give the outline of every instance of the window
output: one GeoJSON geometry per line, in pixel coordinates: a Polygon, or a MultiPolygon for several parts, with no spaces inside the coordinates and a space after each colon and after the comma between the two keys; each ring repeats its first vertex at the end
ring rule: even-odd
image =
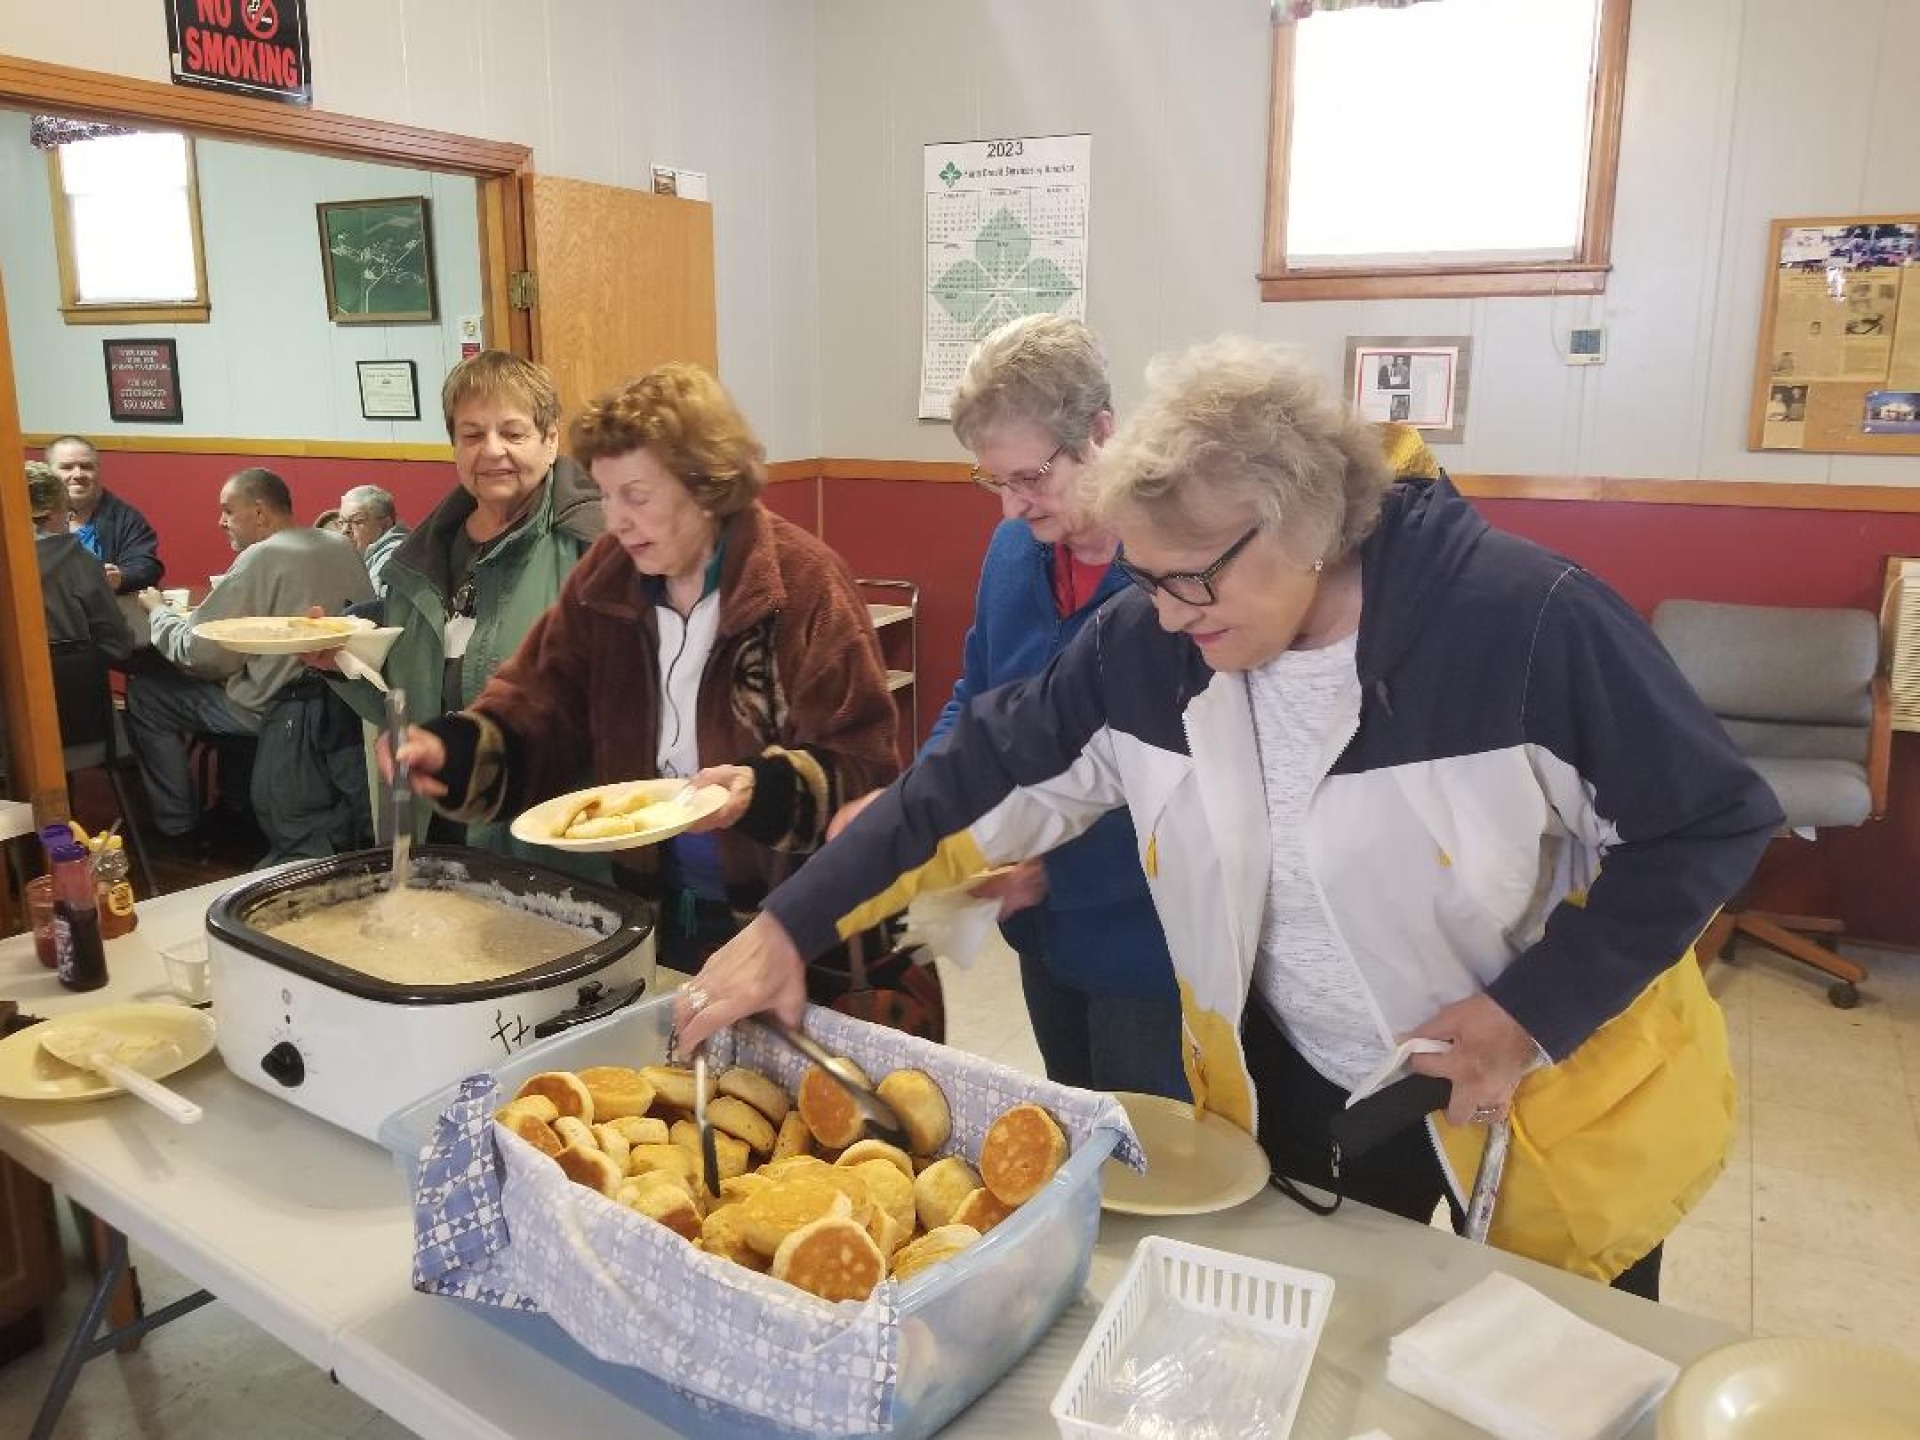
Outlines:
{"type": "Polygon", "coordinates": [[[1607,271],[1630,0],[1442,0],[1405,8],[1326,11],[1274,29],[1269,175],[1262,295],[1267,300],[1576,293],[1603,291],[1607,271]]]}
{"type": "Polygon", "coordinates": [[[192,142],[182,135],[143,132],[84,139],[58,145],[48,151],[64,317],[69,324],[102,324],[159,321],[205,322],[209,315],[192,142]]]}

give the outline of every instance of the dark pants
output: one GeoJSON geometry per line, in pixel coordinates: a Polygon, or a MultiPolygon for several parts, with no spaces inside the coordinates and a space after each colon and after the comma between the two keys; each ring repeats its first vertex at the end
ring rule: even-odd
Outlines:
{"type": "MultiPolygon", "coordinates": [[[[1243,1016],[1243,1041],[1259,1104],[1259,1140],[1275,1173],[1326,1190],[1333,1190],[1328,1121],[1345,1106],[1348,1093],[1319,1074],[1291,1045],[1257,999],[1250,999],[1243,1016]]],[[[1426,1224],[1442,1198],[1448,1203],[1456,1233],[1464,1229],[1464,1213],[1447,1183],[1428,1125],[1417,1122],[1358,1157],[1343,1157],[1340,1190],[1348,1198],[1426,1224]]],[[[1614,1279],[1612,1288],[1657,1301],[1662,1247],[1657,1246],[1614,1279]]]]}
{"type": "Polygon", "coordinates": [[[1191,1097],[1182,1065],[1182,1020],[1177,991],[1162,998],[1144,998],[1084,991],[1061,983],[1038,957],[1023,954],[1020,958],[1022,985],[1037,1044],[1049,1078],[1061,1084],[1094,1090],[1139,1092],[1186,1100],[1191,1097]]]}

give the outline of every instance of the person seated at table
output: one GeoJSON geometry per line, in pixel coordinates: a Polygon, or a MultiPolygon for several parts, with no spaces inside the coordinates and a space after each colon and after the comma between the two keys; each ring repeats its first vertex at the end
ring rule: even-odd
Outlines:
{"type": "Polygon", "coordinates": [[[384,575],[387,564],[411,531],[398,517],[394,500],[390,493],[378,486],[362,485],[350,489],[341,496],[340,512],[345,534],[361,553],[377,596],[384,598],[386,591],[384,575]]]}
{"type": "Polygon", "coordinates": [[[138,509],[101,487],[99,454],[91,442],[76,435],[60,436],[47,447],[45,457],[66,484],[71,502],[70,528],[85,549],[102,562],[109,585],[117,594],[130,594],[158,585],[164,572],[155,531],[138,509]]]}
{"type": "Polygon", "coordinates": [[[107,662],[125,661],[134,642],[98,561],[85,551],[69,529],[70,502],[66,486],[53,467],[39,460],[26,464],[30,514],[36,529],[35,548],[50,643],[88,640],[107,662]]]}
{"type": "Polygon", "coordinates": [[[722,807],[671,843],[616,852],[617,878],[663,908],[660,963],[690,966],[756,908],[777,870],[816,848],[840,804],[896,774],[896,713],[870,617],[844,562],[819,540],[757,502],[766,479],[762,446],[719,382],[697,365],[667,364],[591,404],[570,427],[570,450],[589,468],[609,527],[569,578],[559,598],[468,708],[413,729],[403,750],[415,788],[458,821],[497,822],[581,784],[580,757],[590,757],[592,782],[684,776],[728,791],[722,807]]]}
{"type": "Polygon", "coordinates": [[[127,688],[128,734],[149,793],[156,828],[169,839],[198,838],[200,812],[190,773],[187,745],[195,734],[257,736],[269,706],[303,671],[299,655],[243,655],[193,634],[194,626],[230,618],[304,616],[312,606],[332,614],[373,597],[363,562],[344,537],[298,524],[286,482],[269,470],[248,467],[228,478],[220,492],[220,525],[237,555],[225,576],[190,617],[167,607],[159,590],[142,590],[137,598],[148,614],[154,653],[168,665],[130,675],[127,688]]]}
{"type": "Polygon", "coordinates": [[[1379,437],[1296,360],[1252,341],[1219,340],[1155,368],[1148,397],[1099,457],[1096,509],[1120,534],[1122,567],[1137,588],[1104,608],[1041,677],[975,698],[949,735],[766,904],[676,1002],[682,1047],[763,1009],[798,1023],[804,958],[907,901],[917,888],[1051,848],[1119,805],[1130,808],[1181,986],[1194,1102],[1257,1134],[1276,1173],[1425,1221],[1443,1197],[1460,1207],[1472,1188],[1488,1125],[1510,1116],[1513,1136],[1492,1243],[1651,1297],[1664,1238],[1721,1171],[1731,1134],[1733,1086],[1724,1024],[1688,948],[1761,855],[1782,811],[1639,617],[1600,581],[1564,559],[1488,526],[1444,479],[1391,482],[1379,437]],[[1327,1123],[1410,1037],[1436,1043],[1409,1065],[1452,1084],[1447,1109],[1333,1171],[1327,1123]]]}

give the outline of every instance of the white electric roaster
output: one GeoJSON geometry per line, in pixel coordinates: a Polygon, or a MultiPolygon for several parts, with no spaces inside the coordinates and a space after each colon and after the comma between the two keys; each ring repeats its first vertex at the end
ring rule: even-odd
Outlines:
{"type": "Polygon", "coordinates": [[[391,854],[384,848],[332,857],[241,885],[212,903],[207,918],[213,1008],[221,1055],[234,1074],[334,1124],[373,1140],[383,1119],[426,1093],[494,1066],[537,1038],[610,1012],[639,998],[653,982],[655,948],[645,906],[637,897],[515,860],[456,847],[428,846],[414,851],[414,886],[459,889],[555,919],[590,927],[580,950],[505,978],[447,986],[410,986],[374,978],[276,940],[255,922],[377,893],[387,884],[391,854]]]}

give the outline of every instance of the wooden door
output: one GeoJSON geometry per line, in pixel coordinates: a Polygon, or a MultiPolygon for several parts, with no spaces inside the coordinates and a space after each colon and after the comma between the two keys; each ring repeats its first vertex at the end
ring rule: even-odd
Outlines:
{"type": "Polygon", "coordinates": [[[568,418],[592,398],[668,360],[689,360],[718,373],[711,205],[706,203],[551,176],[527,175],[521,178],[528,265],[535,279],[531,330],[532,356],[554,374],[568,418]]]}

